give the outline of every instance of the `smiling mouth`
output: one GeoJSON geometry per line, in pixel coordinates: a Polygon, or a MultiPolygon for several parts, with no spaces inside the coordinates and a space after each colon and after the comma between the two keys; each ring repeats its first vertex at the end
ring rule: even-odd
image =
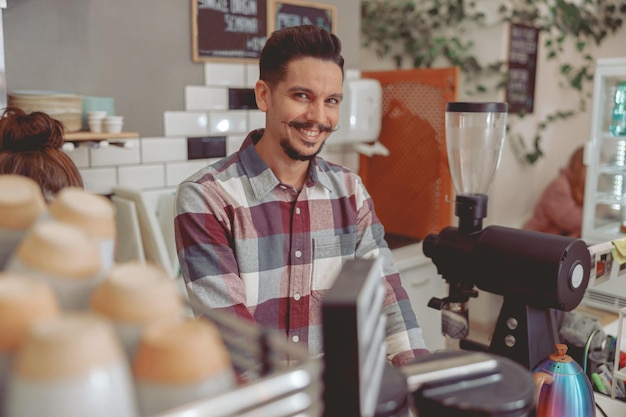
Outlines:
{"type": "Polygon", "coordinates": [[[334,131],[331,127],[324,125],[320,124],[316,124],[309,122],[302,122],[292,121],[287,123],[288,126],[294,128],[304,135],[311,138],[315,138],[323,133],[329,133],[334,131]]]}
{"type": "Polygon", "coordinates": [[[298,131],[308,137],[313,138],[315,138],[322,132],[318,130],[302,129],[297,129],[298,131]]]}

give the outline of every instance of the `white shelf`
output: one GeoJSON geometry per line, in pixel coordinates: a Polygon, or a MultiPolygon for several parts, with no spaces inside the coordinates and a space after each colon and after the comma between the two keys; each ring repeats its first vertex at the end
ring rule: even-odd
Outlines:
{"type": "Polygon", "coordinates": [[[609,117],[612,111],[613,101],[613,89],[618,82],[626,80],[626,58],[612,59],[600,58],[596,63],[593,85],[593,99],[591,109],[591,124],[589,134],[589,140],[585,147],[585,162],[587,169],[583,214],[582,238],[589,243],[598,243],[619,239],[626,236],[626,234],[620,232],[620,211],[626,209],[622,200],[622,196],[626,195],[626,164],[624,164],[626,147],[626,135],[612,135],[609,131],[609,117]],[[598,209],[600,205],[606,205],[610,207],[601,207],[602,212],[608,208],[607,216],[617,216],[607,220],[600,219],[598,209]]]}

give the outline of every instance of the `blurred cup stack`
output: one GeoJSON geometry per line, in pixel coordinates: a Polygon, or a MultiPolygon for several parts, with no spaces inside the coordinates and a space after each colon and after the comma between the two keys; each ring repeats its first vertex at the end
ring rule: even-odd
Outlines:
{"type": "Polygon", "coordinates": [[[39,222],[32,226],[18,246],[6,267],[7,271],[33,276],[47,282],[54,291],[60,306],[64,310],[84,310],[88,308],[91,292],[100,282],[103,277],[100,273],[102,264],[99,247],[95,239],[82,230],[72,225],[54,220],[48,219],[39,222]]]}
{"type": "Polygon", "coordinates": [[[137,417],[137,409],[131,375],[119,342],[110,324],[103,318],[91,313],[82,312],[78,313],[65,313],[55,318],[39,320],[33,324],[14,360],[13,371],[8,383],[6,402],[6,417],[32,417],[36,416],[57,417],[137,417]]]}
{"type": "Polygon", "coordinates": [[[176,283],[162,270],[154,265],[136,261],[114,265],[100,285],[94,290],[91,300],[91,309],[111,320],[121,341],[125,348],[128,360],[132,361],[141,333],[148,324],[164,320],[182,320],[184,316],[184,306],[182,298],[176,283]]]}
{"type": "Polygon", "coordinates": [[[123,116],[109,116],[104,119],[103,126],[104,132],[111,133],[121,133],[123,125],[123,116]]]}
{"type": "Polygon", "coordinates": [[[215,396],[234,389],[236,381],[229,353],[215,324],[207,319],[196,320],[187,315],[182,294],[174,279],[156,265],[139,261],[114,263],[114,249],[117,237],[114,205],[106,197],[75,188],[65,188],[47,205],[37,184],[31,178],[0,174],[0,417],[110,417],[150,416],[196,400],[215,396]]]}
{"type": "Polygon", "coordinates": [[[99,133],[103,132],[104,120],[108,112],[105,111],[88,111],[88,124],[90,132],[99,133]]]}
{"type": "Polygon", "coordinates": [[[22,344],[29,331],[32,324],[37,320],[57,316],[60,312],[55,295],[47,284],[32,277],[0,272],[0,401],[0,416],[4,407],[4,398],[6,383],[10,376],[14,356],[22,344]]]}
{"type": "Polygon", "coordinates": [[[16,175],[0,175],[0,271],[4,268],[9,258],[27,231],[47,210],[45,202],[39,186],[35,181],[27,177],[16,175]]]}
{"type": "Polygon", "coordinates": [[[113,264],[116,232],[115,211],[112,202],[102,195],[97,195],[75,187],[69,187],[61,190],[49,206],[50,217],[55,220],[75,226],[83,230],[96,240],[100,248],[101,264],[101,274],[105,275],[113,264]]]}
{"type": "Polygon", "coordinates": [[[235,386],[236,382],[228,353],[219,332],[214,323],[204,319],[188,318],[182,321],[154,323],[148,326],[142,334],[133,362],[133,372],[135,380],[137,398],[141,416],[147,417],[204,398],[209,398],[230,390],[235,386]]]}

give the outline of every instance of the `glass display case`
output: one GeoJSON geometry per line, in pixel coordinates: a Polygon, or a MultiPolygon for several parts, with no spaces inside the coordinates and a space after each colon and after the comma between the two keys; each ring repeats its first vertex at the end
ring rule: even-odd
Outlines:
{"type": "Polygon", "coordinates": [[[585,161],[587,168],[583,216],[582,238],[589,244],[599,243],[626,237],[626,64],[626,58],[611,58],[609,59],[599,59],[596,64],[594,85],[590,139],[585,148],[585,161]]]}

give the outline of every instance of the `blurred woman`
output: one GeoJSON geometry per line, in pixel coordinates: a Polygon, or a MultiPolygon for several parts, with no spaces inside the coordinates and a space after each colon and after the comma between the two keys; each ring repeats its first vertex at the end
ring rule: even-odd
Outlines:
{"type": "Polygon", "coordinates": [[[61,122],[42,112],[27,113],[20,108],[8,107],[4,111],[0,120],[0,174],[17,174],[32,178],[38,183],[47,202],[51,200],[61,189],[70,186],[85,188],[78,169],[70,158],[61,150],[64,140],[64,129],[61,122]]]}
{"type": "Polygon", "coordinates": [[[578,147],[571,156],[567,168],[561,169],[559,174],[545,189],[535,207],[532,216],[524,225],[524,229],[555,234],[572,237],[581,237],[583,206],[586,168],[583,162],[583,147],[578,147]]]}

